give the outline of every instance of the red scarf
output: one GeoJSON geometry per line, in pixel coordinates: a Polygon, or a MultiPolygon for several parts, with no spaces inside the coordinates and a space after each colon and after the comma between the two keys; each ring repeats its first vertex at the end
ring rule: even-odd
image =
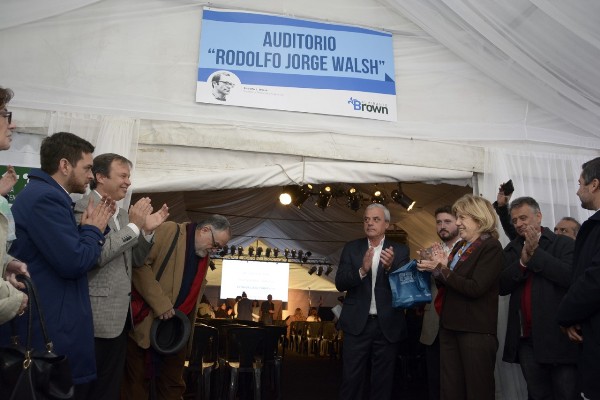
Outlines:
{"type": "Polygon", "coordinates": [[[194,310],[200,291],[202,283],[206,275],[208,267],[208,261],[209,257],[207,256],[200,259],[198,263],[197,271],[193,281],[189,292],[183,303],[177,308],[185,314],[188,315],[194,310]]]}

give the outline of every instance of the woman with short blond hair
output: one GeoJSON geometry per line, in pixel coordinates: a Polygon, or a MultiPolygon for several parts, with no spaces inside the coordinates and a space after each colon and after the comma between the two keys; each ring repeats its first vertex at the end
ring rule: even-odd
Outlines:
{"type": "Polygon", "coordinates": [[[440,316],[441,398],[447,400],[495,400],[494,370],[498,345],[496,334],[498,311],[499,279],[504,263],[502,246],[498,240],[497,221],[492,204],[484,198],[471,195],[464,195],[452,206],[461,239],[446,258],[439,244],[434,245],[431,259],[419,261],[419,269],[432,271],[439,289],[435,302],[436,309],[440,316]]]}

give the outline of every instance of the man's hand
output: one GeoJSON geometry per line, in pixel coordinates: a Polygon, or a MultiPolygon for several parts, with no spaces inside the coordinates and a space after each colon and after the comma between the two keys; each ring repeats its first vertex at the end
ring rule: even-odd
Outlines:
{"type": "Polygon", "coordinates": [[[581,332],[581,328],[579,324],[572,326],[566,328],[561,326],[561,331],[566,334],[571,341],[577,343],[582,343],[583,341],[583,336],[581,332]]]}
{"type": "Polygon", "coordinates": [[[90,196],[88,205],[82,214],[81,225],[90,225],[95,226],[102,232],[104,232],[109,220],[116,211],[116,203],[108,196],[103,196],[100,200],[98,205],[94,207],[94,202],[92,197],[90,196]]]}
{"type": "Polygon", "coordinates": [[[175,316],[175,311],[172,307],[170,310],[158,316],[158,318],[162,320],[166,320],[171,318],[175,316]]]}
{"type": "Polygon", "coordinates": [[[394,247],[390,246],[386,249],[382,249],[380,256],[380,260],[385,270],[389,270],[392,265],[394,258],[394,253],[393,248],[394,247]]]}
{"type": "Polygon", "coordinates": [[[25,289],[25,285],[21,282],[17,281],[16,276],[21,274],[25,275],[29,277],[30,276],[27,269],[27,265],[21,261],[17,260],[13,260],[8,263],[6,269],[4,277],[7,280],[17,289],[25,289]]]}
{"type": "Polygon", "coordinates": [[[152,208],[150,198],[144,197],[138,200],[135,204],[130,206],[129,211],[129,222],[134,223],[141,231],[146,223],[146,220],[152,211],[152,208]]]}
{"type": "Polygon", "coordinates": [[[9,193],[16,183],[17,181],[17,175],[15,171],[14,167],[9,165],[6,172],[0,179],[0,195],[4,196],[9,193]]]}
{"type": "Polygon", "coordinates": [[[507,206],[510,201],[511,195],[505,195],[502,186],[500,186],[499,189],[497,196],[497,202],[499,207],[502,207],[507,206]]]}
{"type": "Polygon", "coordinates": [[[145,225],[143,226],[143,230],[145,234],[149,234],[153,232],[157,228],[168,218],[169,214],[167,205],[163,204],[161,208],[157,211],[147,216],[145,221],[145,225]]]}
{"type": "Polygon", "coordinates": [[[521,260],[520,260],[523,265],[527,264],[533,255],[535,251],[539,245],[540,232],[530,225],[525,228],[525,240],[523,248],[521,254],[521,260]]]}
{"type": "Polygon", "coordinates": [[[374,254],[374,249],[373,247],[369,247],[363,258],[362,266],[361,269],[361,273],[364,275],[368,274],[372,267],[373,258],[374,254]]]}

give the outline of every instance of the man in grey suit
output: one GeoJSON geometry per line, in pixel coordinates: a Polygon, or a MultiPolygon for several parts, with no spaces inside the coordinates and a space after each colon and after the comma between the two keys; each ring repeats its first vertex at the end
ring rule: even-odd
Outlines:
{"type": "MultiPolygon", "coordinates": [[[[95,268],[88,273],[89,291],[93,315],[96,359],[98,379],[88,384],[87,399],[118,399],[121,381],[124,368],[128,330],[131,326],[127,319],[130,301],[132,267],[142,265],[152,245],[153,232],[168,216],[168,209],[166,205],[153,214],[150,198],[142,198],[129,208],[129,213],[119,207],[108,223],[109,232],[105,232],[105,240],[100,257],[95,268]]],[[[89,202],[97,202],[105,195],[116,201],[124,198],[130,185],[130,177],[131,161],[112,152],[95,157],[93,164],[94,179],[90,185],[92,191],[77,202],[75,206],[76,219],[80,219],[89,202]]]]}

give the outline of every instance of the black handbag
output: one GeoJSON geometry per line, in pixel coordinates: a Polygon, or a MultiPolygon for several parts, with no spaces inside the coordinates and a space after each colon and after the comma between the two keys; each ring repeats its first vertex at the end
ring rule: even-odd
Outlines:
{"type": "Polygon", "coordinates": [[[30,278],[24,275],[20,275],[16,278],[25,284],[28,296],[28,308],[27,342],[25,347],[19,344],[18,335],[13,335],[11,346],[0,348],[0,400],[21,400],[72,399],[74,395],[74,388],[71,371],[67,357],[56,355],[53,351],[53,345],[48,337],[41,309],[39,305],[35,288],[30,278]],[[45,344],[45,350],[33,350],[32,345],[32,315],[35,309],[38,315],[45,344]]]}

